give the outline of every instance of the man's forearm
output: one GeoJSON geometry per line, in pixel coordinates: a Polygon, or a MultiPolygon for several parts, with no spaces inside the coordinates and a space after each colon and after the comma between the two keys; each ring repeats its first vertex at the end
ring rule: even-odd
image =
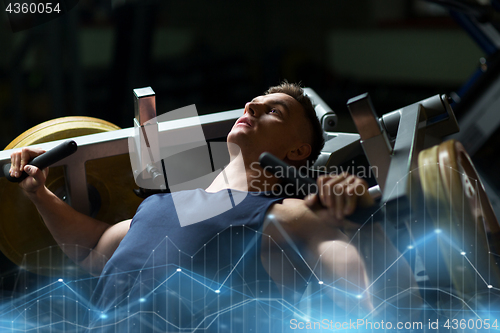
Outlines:
{"type": "Polygon", "coordinates": [[[98,242],[103,233],[109,226],[107,223],[100,221],[78,212],[60,199],[45,187],[43,187],[35,193],[27,193],[28,198],[33,202],[50,232],[56,241],[70,258],[76,262],[79,262],[84,259],[89,255],[90,251],[98,242]]]}

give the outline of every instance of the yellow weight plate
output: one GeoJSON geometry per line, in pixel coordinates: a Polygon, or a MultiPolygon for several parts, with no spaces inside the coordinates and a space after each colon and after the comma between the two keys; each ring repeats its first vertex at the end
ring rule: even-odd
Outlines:
{"type": "MultiPolygon", "coordinates": [[[[500,281],[500,272],[490,251],[495,247],[488,241],[487,232],[498,232],[498,224],[483,186],[468,155],[462,145],[454,139],[420,152],[419,157],[419,173],[427,212],[433,221],[433,228],[439,229],[441,233],[438,237],[439,248],[455,290],[464,295],[474,295],[481,290],[489,290],[488,285],[497,285],[500,281]]],[[[433,230],[427,227],[427,231],[433,230]]]]}

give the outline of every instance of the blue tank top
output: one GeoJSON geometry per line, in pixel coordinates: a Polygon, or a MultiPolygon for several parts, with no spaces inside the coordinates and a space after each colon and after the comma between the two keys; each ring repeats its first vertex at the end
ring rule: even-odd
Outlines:
{"type": "MultiPolygon", "coordinates": [[[[202,189],[154,195],[143,201],[132,221],[130,229],[111,258],[105,266],[92,299],[98,310],[90,325],[97,331],[120,331],[199,332],[236,332],[275,331],[274,325],[284,319],[287,305],[283,303],[281,294],[263,267],[260,254],[263,222],[267,211],[271,205],[284,199],[262,193],[248,193],[231,190],[223,190],[216,193],[208,193],[202,189]],[[186,214],[176,214],[182,210],[186,212],[206,212],[209,218],[197,223],[186,225],[186,214]],[[227,210],[214,215],[214,208],[227,199],[229,194],[232,203],[227,210]],[[180,215],[185,226],[181,226],[180,215]]],[[[305,288],[305,284],[297,289],[305,288]]]]}

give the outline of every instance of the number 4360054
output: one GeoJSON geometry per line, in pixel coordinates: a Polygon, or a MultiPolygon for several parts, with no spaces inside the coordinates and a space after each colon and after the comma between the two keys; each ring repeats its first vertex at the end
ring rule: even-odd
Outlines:
{"type": "Polygon", "coordinates": [[[33,14],[38,13],[40,14],[45,13],[49,14],[54,12],[59,13],[61,12],[59,3],[51,4],[53,3],[9,3],[6,9],[6,12],[15,14],[22,13],[26,14],[31,13],[33,14]]]}

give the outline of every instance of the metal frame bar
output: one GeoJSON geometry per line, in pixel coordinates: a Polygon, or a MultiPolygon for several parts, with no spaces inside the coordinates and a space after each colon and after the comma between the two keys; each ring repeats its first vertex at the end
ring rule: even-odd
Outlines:
{"type": "Polygon", "coordinates": [[[368,93],[366,93],[350,99],[347,104],[350,113],[361,137],[361,144],[368,160],[371,166],[377,168],[376,179],[382,191],[384,190],[391,160],[391,153],[392,149],[385,131],[378,120],[368,93]]]}
{"type": "Polygon", "coordinates": [[[410,194],[409,173],[418,166],[418,153],[424,149],[440,142],[443,137],[458,132],[459,128],[453,112],[445,95],[436,95],[392,112],[390,114],[399,114],[398,128],[393,147],[388,143],[385,126],[381,126],[383,122],[383,117],[377,118],[368,94],[363,94],[349,100],[348,107],[361,136],[361,143],[371,166],[378,168],[378,181],[383,193],[382,202],[386,202],[388,215],[391,216],[391,210],[395,214],[408,209],[404,203],[408,203],[408,198],[410,194]],[[394,204],[397,208],[391,209],[394,204]]]}

